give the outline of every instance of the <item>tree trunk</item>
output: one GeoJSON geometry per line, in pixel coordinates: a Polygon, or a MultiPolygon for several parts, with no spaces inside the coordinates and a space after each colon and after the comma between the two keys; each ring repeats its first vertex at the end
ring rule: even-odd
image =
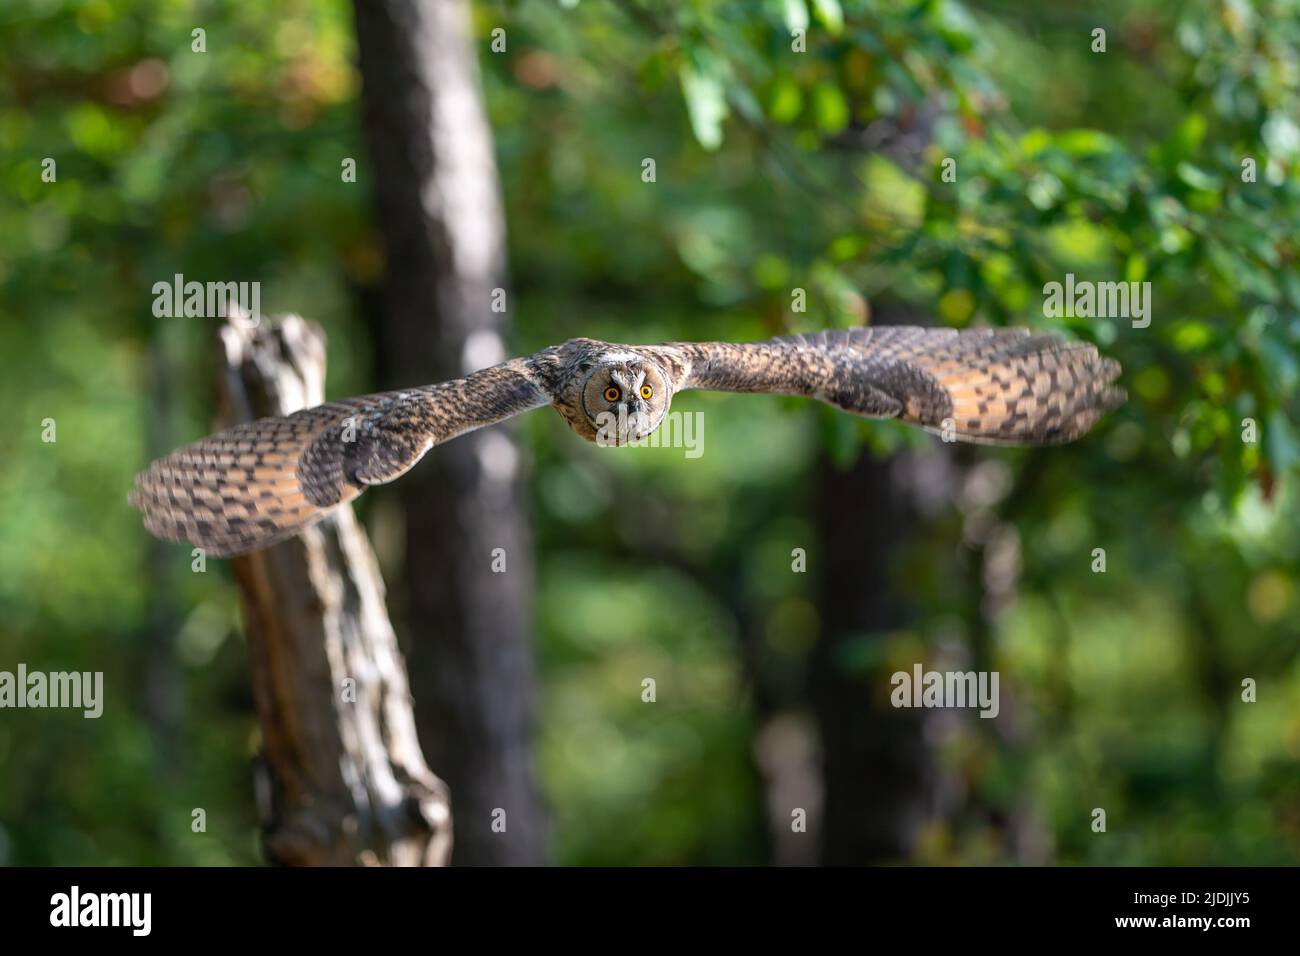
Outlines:
{"type": "MultiPolygon", "coordinates": [[[[449,854],[450,822],[446,788],[428,768],[419,749],[404,665],[384,605],[384,588],[370,545],[348,504],[290,541],[231,561],[239,588],[250,654],[253,689],[263,737],[258,784],[265,850],[271,862],[300,865],[442,865],[449,854]]],[[[226,426],[268,415],[282,415],[323,402],[324,335],[295,315],[274,325],[234,319],[221,328],[223,420],[226,426]]]]}
{"type": "MultiPolygon", "coordinates": [[[[439,447],[396,488],[405,512],[405,611],[419,731],[426,751],[449,783],[455,814],[456,864],[537,864],[544,861],[543,813],[532,769],[531,737],[534,702],[530,597],[533,585],[529,537],[524,509],[522,456],[508,426],[496,426],[439,447]]],[[[366,133],[388,270],[374,327],[384,385],[400,387],[454,378],[505,358],[505,259],[504,218],[469,26],[469,5],[461,0],[359,0],[355,4],[366,133]]]]}
{"type": "MultiPolygon", "coordinates": [[[[892,708],[888,697],[890,669],[879,654],[867,652],[852,657],[873,662],[859,669],[847,665],[845,652],[853,641],[879,642],[906,623],[905,611],[895,597],[891,560],[919,530],[937,502],[950,501],[955,479],[950,449],[918,466],[916,457],[904,451],[884,461],[865,452],[849,470],[839,469],[825,457],[820,465],[817,519],[820,533],[822,636],[813,654],[809,696],[819,726],[823,759],[824,817],[821,821],[822,862],[836,866],[906,860],[924,824],[941,813],[947,788],[933,751],[934,736],[926,727],[936,719],[934,711],[892,708]]],[[[922,324],[912,317],[882,308],[876,324],[922,324]]]]}

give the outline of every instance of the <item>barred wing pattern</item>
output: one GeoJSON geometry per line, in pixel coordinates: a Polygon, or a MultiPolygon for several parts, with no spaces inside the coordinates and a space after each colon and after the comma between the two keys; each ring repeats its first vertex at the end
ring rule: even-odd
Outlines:
{"type": "Polygon", "coordinates": [[[1121,371],[1117,362],[1100,356],[1094,346],[1020,328],[962,330],[901,326],[881,326],[783,337],[752,344],[712,343],[675,343],[690,367],[680,387],[740,392],[766,392],[814,397],[849,412],[871,417],[895,418],[941,433],[949,420],[956,439],[993,444],[1056,444],[1074,440],[1088,431],[1103,413],[1124,402],[1125,392],[1113,383],[1121,371]]]}
{"type": "Polygon", "coordinates": [[[324,516],[334,507],[357,497],[366,486],[392,481],[413,466],[431,446],[466,432],[548,403],[549,397],[536,383],[527,363],[516,360],[448,383],[324,404],[283,417],[265,418],[231,428],[159,459],[137,477],[129,502],[143,513],[146,528],[161,539],[193,542],[214,557],[229,557],[269,546],[287,538],[324,516]]]}

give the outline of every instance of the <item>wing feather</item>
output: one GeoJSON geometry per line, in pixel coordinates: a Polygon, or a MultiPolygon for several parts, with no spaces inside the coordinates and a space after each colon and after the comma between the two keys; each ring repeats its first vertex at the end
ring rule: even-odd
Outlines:
{"type": "Polygon", "coordinates": [[[1053,444],[1071,441],[1085,434],[1103,414],[1125,401],[1124,390],[1114,384],[1121,371],[1117,362],[1099,355],[1094,346],[1020,328],[953,329],[907,326],[882,326],[782,337],[754,344],[712,343],[676,343],[671,347],[685,356],[688,369],[679,388],[806,395],[859,415],[900,419],[941,434],[950,422],[955,437],[965,441],[1000,444],[1053,444]]]}
{"type": "Polygon", "coordinates": [[[157,460],[136,478],[129,502],[143,513],[145,528],[162,539],[191,542],[215,557],[229,557],[264,548],[287,538],[358,495],[369,485],[386,483],[406,472],[434,445],[546,403],[551,399],[538,383],[527,360],[514,360],[452,382],[323,404],[285,416],[265,418],[235,426],[157,460]]]}

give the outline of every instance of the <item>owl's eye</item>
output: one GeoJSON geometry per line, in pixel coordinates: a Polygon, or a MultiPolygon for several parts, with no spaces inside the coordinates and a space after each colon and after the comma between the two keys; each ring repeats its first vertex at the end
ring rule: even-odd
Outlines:
{"type": "Polygon", "coordinates": [[[643,399],[648,400],[653,396],[653,390],[651,386],[647,384],[643,384],[640,389],[640,394],[643,399]]]}
{"type": "Polygon", "coordinates": [[[603,395],[606,401],[613,403],[618,401],[621,397],[622,393],[620,388],[614,385],[610,385],[604,390],[603,395]]]}

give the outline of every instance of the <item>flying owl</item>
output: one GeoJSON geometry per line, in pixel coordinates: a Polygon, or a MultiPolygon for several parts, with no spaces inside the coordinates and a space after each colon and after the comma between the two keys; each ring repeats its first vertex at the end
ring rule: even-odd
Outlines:
{"type": "Polygon", "coordinates": [[[434,445],[550,403],[577,434],[598,444],[625,445],[650,435],[664,420],[675,392],[691,389],[807,396],[860,416],[897,419],[965,441],[1013,445],[1058,444],[1079,438],[1126,396],[1114,383],[1121,367],[1087,344],[1015,328],[955,329],[885,326],[790,336],[743,344],[710,342],[633,346],[580,338],[443,383],[349,399],[239,425],[163,457],[137,476],[129,502],[143,513],[146,528],[159,538],[190,542],[218,558],[240,555],[284,540],[372,486],[402,476],[434,445]]]}

